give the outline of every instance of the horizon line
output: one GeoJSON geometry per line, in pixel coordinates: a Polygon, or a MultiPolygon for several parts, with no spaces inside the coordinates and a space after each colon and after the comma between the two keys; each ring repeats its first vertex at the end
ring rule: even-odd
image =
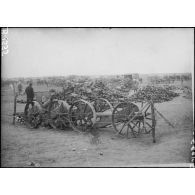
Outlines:
{"type": "Polygon", "coordinates": [[[167,74],[192,74],[192,72],[184,72],[180,73],[182,72],[166,73],[162,73],[158,72],[160,73],[132,73],[116,74],[85,74],[87,75],[81,74],[83,75],[76,74],[60,75],[53,75],[37,76],[25,76],[9,77],[3,77],[2,75],[1,79],[18,79],[25,78],[23,79],[28,78],[41,78],[56,77],[62,77],[77,76],[88,76],[86,77],[97,76],[99,77],[104,76],[118,76],[135,74],[144,75],[152,75],[167,74]]]}

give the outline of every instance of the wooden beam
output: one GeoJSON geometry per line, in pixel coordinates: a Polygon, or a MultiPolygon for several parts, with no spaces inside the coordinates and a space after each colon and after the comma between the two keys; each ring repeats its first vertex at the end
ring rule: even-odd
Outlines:
{"type": "Polygon", "coordinates": [[[16,109],[17,99],[16,89],[15,91],[15,86],[13,83],[12,87],[13,85],[14,97],[14,106],[13,119],[13,124],[15,125],[16,109]]]}
{"type": "Polygon", "coordinates": [[[155,117],[154,104],[152,100],[151,103],[151,107],[152,121],[152,133],[153,143],[155,143],[156,142],[155,137],[155,126],[156,124],[155,117]]]}

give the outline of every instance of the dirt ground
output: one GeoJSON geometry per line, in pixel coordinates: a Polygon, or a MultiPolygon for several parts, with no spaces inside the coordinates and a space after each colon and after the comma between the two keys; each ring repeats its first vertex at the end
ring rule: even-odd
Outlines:
{"type": "Polygon", "coordinates": [[[4,167],[74,167],[109,167],[154,166],[164,166],[162,164],[180,166],[181,164],[190,163],[190,143],[192,139],[193,121],[193,116],[192,99],[184,98],[182,94],[180,96],[169,102],[155,104],[156,108],[165,115],[167,119],[175,125],[175,128],[168,126],[162,118],[157,117],[156,136],[156,143],[153,143],[151,135],[140,135],[140,137],[127,139],[117,136],[113,128],[107,128],[95,130],[93,134],[89,133],[85,134],[80,134],[69,129],[65,130],[58,130],[42,128],[36,129],[29,129],[21,125],[12,125],[13,103],[13,98],[11,90],[2,91],[1,114],[1,166],[4,167]]]}

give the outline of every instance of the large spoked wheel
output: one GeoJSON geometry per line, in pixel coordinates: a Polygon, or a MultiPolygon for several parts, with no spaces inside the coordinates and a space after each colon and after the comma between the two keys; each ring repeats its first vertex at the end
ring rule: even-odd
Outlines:
{"type": "Polygon", "coordinates": [[[112,123],[113,127],[118,134],[122,136],[126,136],[128,137],[129,132],[133,133],[135,137],[139,132],[139,126],[138,121],[132,121],[131,123],[131,120],[139,110],[138,106],[132,103],[122,102],[123,103],[119,103],[114,109],[112,113],[112,123]]]}
{"type": "Polygon", "coordinates": [[[68,113],[61,113],[57,114],[57,115],[55,119],[53,119],[53,121],[52,125],[57,129],[63,130],[67,128],[68,126],[69,128],[69,122],[70,124],[68,113]]]}
{"type": "Polygon", "coordinates": [[[92,130],[91,129],[95,123],[96,118],[96,114],[95,110],[92,105],[88,102],[84,100],[79,100],[75,102],[70,106],[69,113],[70,125],[73,129],[74,130],[80,132],[86,132],[90,130],[92,130]]]}
{"type": "Polygon", "coordinates": [[[99,98],[95,100],[94,103],[94,107],[96,112],[105,112],[107,110],[113,110],[113,107],[111,103],[106,99],[102,98],[99,98]]]}

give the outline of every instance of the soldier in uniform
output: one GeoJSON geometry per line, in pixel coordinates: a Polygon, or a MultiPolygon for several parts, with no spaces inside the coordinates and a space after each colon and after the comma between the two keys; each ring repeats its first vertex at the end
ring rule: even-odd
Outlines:
{"type": "Polygon", "coordinates": [[[25,92],[27,96],[27,101],[24,112],[25,116],[27,116],[28,109],[30,104],[31,104],[33,108],[34,102],[33,104],[34,95],[34,91],[32,86],[32,82],[30,80],[29,83],[28,87],[26,87],[25,92]]]}

